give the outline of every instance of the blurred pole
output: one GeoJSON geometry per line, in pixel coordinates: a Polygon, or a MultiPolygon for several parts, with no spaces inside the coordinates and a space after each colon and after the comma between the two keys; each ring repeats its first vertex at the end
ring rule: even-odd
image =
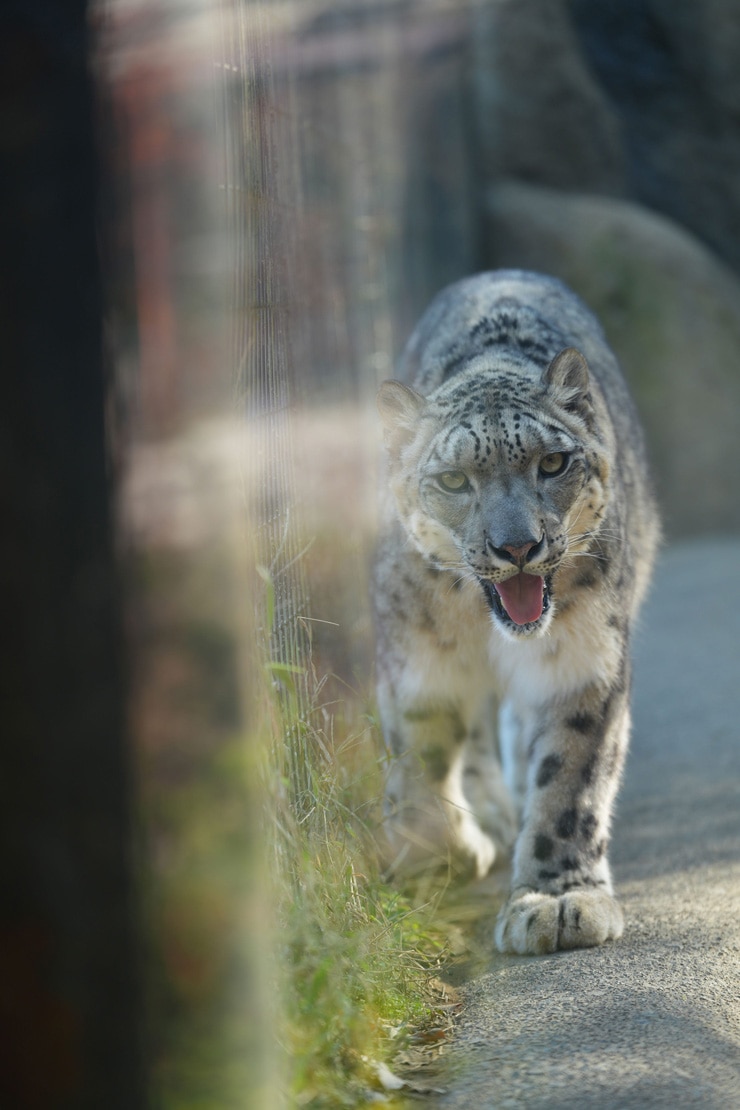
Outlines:
{"type": "Polygon", "coordinates": [[[27,0],[0,8],[0,210],[3,228],[0,256],[0,579],[3,599],[0,701],[2,712],[0,943],[2,1034],[0,1041],[0,1105],[10,1107],[134,1108],[144,1103],[137,1038],[137,984],[129,861],[129,775],[123,740],[124,701],[119,643],[119,608],[112,552],[104,424],[101,294],[95,221],[99,198],[89,60],[88,9],[83,0],[27,0]]]}

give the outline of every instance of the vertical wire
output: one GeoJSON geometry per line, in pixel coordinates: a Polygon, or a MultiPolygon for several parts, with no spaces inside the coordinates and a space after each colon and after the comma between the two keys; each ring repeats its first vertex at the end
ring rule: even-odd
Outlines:
{"type": "Polygon", "coordinates": [[[268,571],[274,598],[273,628],[264,630],[264,653],[275,665],[275,684],[283,690],[286,726],[278,759],[287,772],[294,806],[301,812],[309,805],[311,753],[308,742],[311,701],[308,674],[310,662],[304,629],[308,608],[308,590],[301,555],[305,543],[299,503],[296,494],[292,428],[291,387],[294,381],[290,336],[292,309],[286,275],[293,220],[300,193],[291,146],[292,90],[290,82],[277,69],[271,24],[262,7],[235,0],[230,48],[230,73],[236,110],[232,112],[233,155],[231,193],[241,198],[234,211],[237,270],[235,277],[235,365],[239,367],[238,397],[243,395],[249,440],[248,478],[259,481],[256,512],[251,522],[256,560],[268,571]]]}

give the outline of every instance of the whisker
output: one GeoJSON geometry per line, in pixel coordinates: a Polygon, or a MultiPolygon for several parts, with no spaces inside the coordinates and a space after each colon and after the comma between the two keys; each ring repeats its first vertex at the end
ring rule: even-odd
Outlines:
{"type": "Polygon", "coordinates": [[[446,592],[449,593],[460,583],[466,581],[471,581],[474,579],[472,577],[466,574],[462,574],[451,582],[446,592]]]}
{"type": "Polygon", "coordinates": [[[601,562],[606,560],[606,554],[598,554],[587,551],[577,551],[568,549],[562,558],[570,557],[575,558],[591,558],[601,562]]]}

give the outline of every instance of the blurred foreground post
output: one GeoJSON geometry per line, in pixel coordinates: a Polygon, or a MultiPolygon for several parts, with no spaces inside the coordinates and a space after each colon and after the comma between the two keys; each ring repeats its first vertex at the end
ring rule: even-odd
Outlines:
{"type": "Polygon", "coordinates": [[[97,196],[86,4],[31,1],[0,12],[0,210],[3,227],[0,257],[0,580],[3,598],[0,704],[2,713],[0,939],[2,1036],[0,1040],[0,1104],[6,1108],[134,1108],[143,1104],[137,1025],[137,987],[131,906],[129,778],[123,743],[124,702],[119,637],[119,608],[112,551],[104,430],[101,300],[95,223],[97,196]]]}

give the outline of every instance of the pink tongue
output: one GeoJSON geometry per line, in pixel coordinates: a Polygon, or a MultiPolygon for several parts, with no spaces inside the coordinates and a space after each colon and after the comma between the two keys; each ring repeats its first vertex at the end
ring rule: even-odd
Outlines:
{"type": "Polygon", "coordinates": [[[535,575],[520,573],[504,582],[495,584],[495,588],[500,597],[504,607],[509,616],[516,624],[521,625],[536,621],[541,616],[543,608],[543,578],[535,575]]]}

